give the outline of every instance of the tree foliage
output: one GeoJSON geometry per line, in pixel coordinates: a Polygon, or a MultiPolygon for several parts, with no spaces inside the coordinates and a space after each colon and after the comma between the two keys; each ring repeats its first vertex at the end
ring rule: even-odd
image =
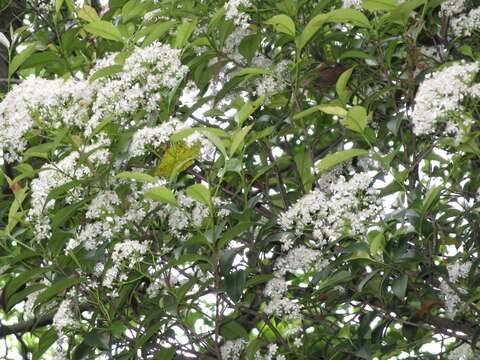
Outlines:
{"type": "Polygon", "coordinates": [[[0,36],[4,96],[0,105],[0,146],[3,150],[0,209],[1,336],[26,359],[345,359],[387,359],[408,358],[474,360],[479,332],[480,161],[479,156],[479,4],[474,0],[298,0],[137,0],[83,1],[3,0],[1,13],[11,15],[0,36]]]}

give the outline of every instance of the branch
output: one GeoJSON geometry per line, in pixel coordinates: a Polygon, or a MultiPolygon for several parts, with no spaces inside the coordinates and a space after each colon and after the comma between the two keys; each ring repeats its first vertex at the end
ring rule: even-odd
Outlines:
{"type": "Polygon", "coordinates": [[[55,315],[56,311],[52,311],[38,318],[36,318],[15,324],[11,325],[0,325],[0,339],[4,338],[9,335],[14,334],[21,334],[32,331],[37,328],[52,324],[54,315],[55,315]]]}

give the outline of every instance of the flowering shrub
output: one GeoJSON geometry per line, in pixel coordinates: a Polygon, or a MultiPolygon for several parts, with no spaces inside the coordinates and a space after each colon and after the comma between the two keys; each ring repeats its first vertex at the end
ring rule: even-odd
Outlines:
{"type": "Polygon", "coordinates": [[[478,358],[480,193],[479,105],[480,9],[475,1],[375,0],[270,1],[242,0],[155,0],[65,1],[27,0],[4,7],[17,15],[8,33],[0,33],[1,52],[8,61],[0,110],[1,186],[0,267],[0,338],[6,338],[6,360],[18,353],[26,359],[390,359],[413,358],[469,360],[478,358]]]}

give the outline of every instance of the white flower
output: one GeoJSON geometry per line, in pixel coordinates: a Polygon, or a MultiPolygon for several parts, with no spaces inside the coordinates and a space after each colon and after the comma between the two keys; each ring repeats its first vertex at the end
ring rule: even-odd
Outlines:
{"type": "Polygon", "coordinates": [[[369,187],[373,176],[367,172],[362,172],[354,175],[349,181],[342,176],[333,176],[327,173],[319,181],[321,186],[300,199],[285,212],[280,215],[279,223],[284,230],[294,230],[297,235],[301,234],[308,228],[312,228],[314,237],[318,240],[321,246],[330,240],[334,240],[344,234],[355,235],[366,234],[366,223],[374,219],[379,210],[379,201],[378,192],[369,187]]]}
{"type": "Polygon", "coordinates": [[[226,341],[224,345],[221,346],[221,354],[223,359],[226,360],[238,360],[247,343],[245,340],[241,339],[238,339],[234,340],[230,340],[226,341]]]}
{"type": "Polygon", "coordinates": [[[288,285],[285,280],[284,278],[276,277],[267,282],[264,291],[265,296],[274,297],[282,296],[288,289],[288,285]]]}
{"type": "Polygon", "coordinates": [[[233,19],[234,24],[243,28],[245,28],[249,26],[250,19],[249,15],[240,11],[239,6],[246,8],[251,6],[250,0],[229,0],[225,5],[226,12],[224,17],[228,20],[233,19]]]}
{"type": "Polygon", "coordinates": [[[470,261],[464,263],[458,262],[456,262],[452,264],[447,264],[447,269],[449,276],[450,281],[455,282],[457,282],[459,278],[465,278],[468,274],[470,271],[472,264],[470,261]]]}
{"type": "Polygon", "coordinates": [[[463,135],[462,126],[467,126],[472,121],[462,115],[464,109],[462,102],[466,96],[476,97],[480,97],[480,86],[471,84],[474,74],[478,72],[479,68],[479,63],[470,63],[460,62],[428,75],[420,85],[415,98],[415,107],[412,114],[412,119],[414,127],[414,132],[417,136],[433,133],[437,128],[437,124],[441,122],[446,124],[444,135],[455,134],[463,135]],[[457,113],[457,118],[451,114],[457,113]]]}
{"type": "Polygon", "coordinates": [[[452,18],[450,23],[453,34],[458,37],[467,36],[471,36],[475,30],[480,30],[480,7],[472,10],[466,14],[458,15],[452,18]]]}
{"type": "Polygon", "coordinates": [[[263,311],[268,315],[272,315],[274,314],[286,320],[296,320],[304,318],[303,317],[300,309],[299,304],[288,298],[273,298],[267,305],[263,311]]]}
{"type": "Polygon", "coordinates": [[[464,6],[465,0],[446,0],[442,3],[441,8],[441,10],[446,14],[444,15],[451,16],[457,14],[463,11],[464,10],[464,6]]]}
{"type": "Polygon", "coordinates": [[[343,8],[352,8],[361,9],[363,4],[363,1],[361,0],[343,0],[343,8]]]}
{"type": "Polygon", "coordinates": [[[33,128],[35,123],[44,128],[57,128],[66,125],[83,127],[88,115],[88,107],[92,101],[93,89],[87,81],[68,80],[60,79],[51,80],[30,76],[7,93],[0,105],[0,147],[8,151],[5,155],[6,161],[10,162],[23,159],[21,155],[25,150],[27,145],[23,137],[33,128]]]}
{"type": "Polygon", "coordinates": [[[473,360],[477,358],[473,352],[471,347],[469,344],[465,343],[460,346],[456,348],[448,354],[448,359],[451,360],[473,360]]]}
{"type": "Polygon", "coordinates": [[[53,318],[53,325],[59,335],[63,334],[65,328],[73,328],[78,324],[78,320],[75,319],[72,307],[73,302],[69,299],[64,299],[61,304],[53,318]]]}

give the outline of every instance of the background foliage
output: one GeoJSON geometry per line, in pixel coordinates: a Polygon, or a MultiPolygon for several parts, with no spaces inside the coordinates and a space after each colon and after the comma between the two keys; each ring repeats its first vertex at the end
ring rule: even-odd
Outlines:
{"type": "Polygon", "coordinates": [[[0,106],[0,144],[3,149],[0,208],[1,326],[5,358],[58,359],[277,359],[474,359],[479,332],[479,209],[478,86],[476,80],[480,51],[477,1],[407,0],[320,1],[112,0],[108,2],[61,0],[1,0],[0,81],[5,96],[0,106]]]}

